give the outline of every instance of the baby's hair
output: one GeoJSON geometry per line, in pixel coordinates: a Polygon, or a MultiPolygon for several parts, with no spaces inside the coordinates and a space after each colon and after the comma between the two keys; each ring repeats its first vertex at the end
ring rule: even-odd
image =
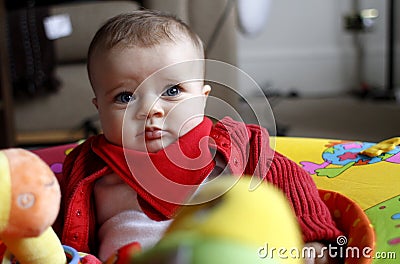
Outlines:
{"type": "Polygon", "coordinates": [[[192,42],[195,48],[199,50],[204,58],[204,49],[203,44],[199,36],[195,33],[181,20],[173,15],[154,10],[137,10],[132,12],[119,14],[109,19],[96,33],[89,47],[88,54],[88,60],[90,60],[91,56],[95,49],[100,47],[108,50],[117,47],[138,47],[143,48],[152,47],[167,42],[175,42],[181,40],[188,40],[192,42]]]}

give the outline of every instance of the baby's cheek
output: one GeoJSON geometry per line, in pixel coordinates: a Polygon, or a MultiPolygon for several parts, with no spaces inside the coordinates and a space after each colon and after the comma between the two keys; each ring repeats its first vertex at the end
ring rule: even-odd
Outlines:
{"type": "Polygon", "coordinates": [[[202,122],[204,116],[193,116],[186,118],[187,119],[181,121],[181,128],[178,135],[180,137],[184,135],[190,131],[202,122]]]}

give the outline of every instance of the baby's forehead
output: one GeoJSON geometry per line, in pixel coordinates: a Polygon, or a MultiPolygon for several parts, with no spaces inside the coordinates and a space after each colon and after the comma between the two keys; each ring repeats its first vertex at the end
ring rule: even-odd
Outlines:
{"type": "Polygon", "coordinates": [[[183,45],[179,45],[170,42],[150,47],[142,47],[134,45],[124,45],[116,46],[110,49],[101,48],[92,53],[92,57],[89,62],[90,75],[95,74],[96,78],[102,75],[118,74],[116,76],[128,76],[137,80],[143,81],[148,78],[152,80],[163,79],[169,79],[173,83],[180,83],[194,81],[203,81],[205,69],[205,61],[196,48],[187,43],[183,45]]]}
{"type": "Polygon", "coordinates": [[[204,58],[204,50],[203,45],[186,34],[181,32],[174,34],[173,38],[159,38],[157,39],[153,36],[146,37],[130,36],[126,36],[116,41],[111,38],[104,37],[98,40],[96,44],[92,48],[92,53],[96,50],[101,50],[102,52],[121,51],[125,49],[147,49],[156,48],[162,46],[184,46],[187,48],[191,48],[194,52],[198,53],[199,58],[204,58]]]}
{"type": "Polygon", "coordinates": [[[112,47],[100,46],[93,51],[88,61],[89,64],[93,64],[93,60],[97,64],[101,64],[107,61],[117,58],[125,60],[125,59],[134,61],[146,56],[150,58],[149,54],[154,54],[152,60],[160,65],[160,69],[170,65],[179,64],[179,63],[186,64],[187,67],[193,67],[193,63],[202,67],[203,69],[205,64],[204,52],[189,42],[181,42],[163,41],[165,42],[150,46],[144,46],[132,44],[121,43],[112,47]]]}

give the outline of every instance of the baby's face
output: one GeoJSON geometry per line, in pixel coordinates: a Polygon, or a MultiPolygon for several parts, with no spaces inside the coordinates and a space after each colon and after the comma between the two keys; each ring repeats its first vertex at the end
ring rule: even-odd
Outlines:
{"type": "Polygon", "coordinates": [[[93,101],[98,110],[105,137],[112,143],[139,151],[156,152],[167,146],[199,124],[203,120],[206,98],[211,88],[203,83],[203,61],[199,60],[199,52],[188,42],[166,43],[149,48],[132,47],[121,49],[117,48],[107,51],[98,50],[93,55],[90,66],[91,81],[96,95],[93,101]]]}

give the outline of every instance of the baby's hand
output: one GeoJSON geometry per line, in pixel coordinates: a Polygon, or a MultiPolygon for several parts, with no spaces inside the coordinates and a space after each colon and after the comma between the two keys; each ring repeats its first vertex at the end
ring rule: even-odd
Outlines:
{"type": "Polygon", "coordinates": [[[305,264],[338,264],[342,261],[338,258],[333,258],[329,256],[329,252],[326,248],[327,246],[319,242],[309,242],[304,245],[305,247],[310,248],[315,248],[315,252],[316,252],[315,256],[311,257],[309,256],[305,256],[305,264]],[[324,251],[323,248],[325,248],[326,249],[324,251]]]}

